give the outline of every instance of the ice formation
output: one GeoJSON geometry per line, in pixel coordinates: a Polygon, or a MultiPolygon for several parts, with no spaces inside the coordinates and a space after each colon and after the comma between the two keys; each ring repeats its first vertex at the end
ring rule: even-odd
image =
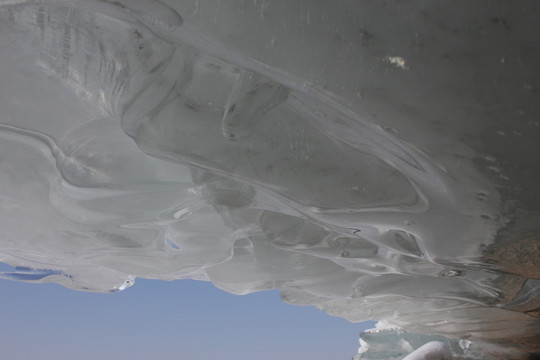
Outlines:
{"type": "Polygon", "coordinates": [[[494,343],[488,343],[480,341],[471,341],[466,339],[448,338],[438,335],[433,335],[412,333],[400,328],[389,326],[384,322],[380,322],[386,325],[381,327],[379,322],[375,329],[368,330],[359,335],[360,348],[352,360],[435,360],[468,359],[497,360],[504,354],[505,358],[518,358],[523,355],[519,352],[494,343]]]}
{"type": "Polygon", "coordinates": [[[413,331],[512,344],[531,352],[531,336],[538,333],[539,290],[538,251],[539,154],[538,47],[537,5],[527,2],[415,3],[388,2],[238,1],[65,0],[1,0],[0,13],[0,261],[16,268],[2,277],[38,282],[53,281],[75,289],[94,291],[119,291],[132,285],[136,277],[173,280],[187,278],[209,280],[222,289],[239,294],[277,288],[287,303],[316,306],[353,321],[384,319],[413,331]],[[516,256],[507,262],[509,247],[516,256]]]}
{"type": "Polygon", "coordinates": [[[452,356],[448,347],[444,342],[438,341],[434,341],[425,344],[420,347],[406,356],[403,360],[451,360],[452,356]]]}

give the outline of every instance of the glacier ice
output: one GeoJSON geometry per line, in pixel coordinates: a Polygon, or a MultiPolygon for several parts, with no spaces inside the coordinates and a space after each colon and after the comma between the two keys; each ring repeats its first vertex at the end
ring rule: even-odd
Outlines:
{"type": "Polygon", "coordinates": [[[1,0],[0,13],[0,261],[18,268],[2,277],[37,282],[53,281],[74,289],[113,292],[132,286],[136,277],[172,280],[189,278],[212,281],[219,288],[238,294],[277,288],[287,303],[315,306],[352,321],[385,320],[413,331],[512,344],[529,352],[538,330],[538,275],[539,154],[538,44],[537,6],[528,2],[455,4],[339,1],[336,6],[307,0],[234,2],[207,1],[1,0]]]}
{"type": "Polygon", "coordinates": [[[498,358],[490,355],[497,352],[497,346],[493,344],[479,344],[463,339],[459,340],[446,338],[439,335],[430,335],[410,333],[401,328],[389,327],[385,322],[379,322],[376,327],[360,334],[360,348],[357,354],[353,358],[353,360],[363,359],[376,360],[439,360],[462,359],[475,359],[479,358],[489,360],[494,360],[498,358]]]}

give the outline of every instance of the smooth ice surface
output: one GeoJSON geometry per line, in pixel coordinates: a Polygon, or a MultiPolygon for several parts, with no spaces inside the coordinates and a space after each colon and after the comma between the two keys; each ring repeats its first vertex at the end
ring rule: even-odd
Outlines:
{"type": "Polygon", "coordinates": [[[503,275],[499,263],[485,260],[486,251],[497,242],[514,241],[536,233],[538,164],[532,160],[538,148],[536,81],[537,50],[526,46],[537,40],[527,6],[433,5],[419,1],[414,7],[341,1],[336,8],[323,2],[184,2],[79,0],[19,1],[0,1],[0,261],[23,270],[2,274],[6,278],[39,282],[53,281],[74,289],[116,292],[132,285],[136,277],[172,280],[187,278],[209,280],[222,289],[238,294],[277,288],[287,303],[316,306],[353,321],[384,319],[419,332],[434,332],[455,337],[500,339],[532,333],[539,325],[534,317],[521,313],[534,310],[539,285],[530,279],[513,300],[504,285],[527,280],[529,274],[503,275]],[[517,45],[506,38],[519,38],[517,45]]]}
{"type": "Polygon", "coordinates": [[[442,342],[435,341],[427,343],[405,357],[403,360],[451,360],[452,356],[449,350],[447,345],[442,342]]]}
{"type": "Polygon", "coordinates": [[[352,360],[436,360],[469,359],[495,360],[503,358],[520,358],[523,354],[514,349],[492,343],[480,341],[472,341],[465,339],[446,338],[439,335],[431,335],[412,333],[400,328],[385,326],[378,322],[375,329],[368,330],[360,334],[360,348],[352,360]]]}

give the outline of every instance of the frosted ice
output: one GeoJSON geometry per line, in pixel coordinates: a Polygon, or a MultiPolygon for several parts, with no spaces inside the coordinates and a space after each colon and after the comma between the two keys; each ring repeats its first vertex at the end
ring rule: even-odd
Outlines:
{"type": "Polygon", "coordinates": [[[457,6],[419,2],[409,5],[340,1],[338,6],[308,1],[245,2],[195,1],[1,0],[0,11],[0,261],[20,269],[3,273],[3,277],[34,282],[54,281],[73,289],[116,292],[132,285],[136,277],[172,280],[187,278],[207,280],[236,295],[278,287],[286,303],[315,306],[353,321],[380,319],[419,332],[443,334],[455,338],[511,342],[538,333],[538,274],[531,269],[539,254],[529,250],[538,244],[538,137],[537,60],[535,13],[539,10],[530,4],[487,6],[487,1],[457,6]],[[503,262],[506,246],[515,246],[531,257],[503,262]]]}

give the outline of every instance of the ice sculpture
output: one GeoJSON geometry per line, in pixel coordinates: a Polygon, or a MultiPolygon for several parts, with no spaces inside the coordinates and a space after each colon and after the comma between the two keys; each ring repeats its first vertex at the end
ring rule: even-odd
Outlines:
{"type": "Polygon", "coordinates": [[[512,354],[535,351],[535,337],[538,333],[538,230],[540,126],[538,120],[538,7],[530,2],[414,3],[389,2],[237,1],[63,0],[1,0],[0,5],[0,260],[17,268],[2,276],[27,281],[54,281],[77,290],[118,291],[132,285],[136,277],[209,280],[222,289],[239,294],[278,287],[286,303],[315,306],[353,321],[383,319],[417,332],[441,334],[457,339],[490,341],[512,347],[512,354]]]}

